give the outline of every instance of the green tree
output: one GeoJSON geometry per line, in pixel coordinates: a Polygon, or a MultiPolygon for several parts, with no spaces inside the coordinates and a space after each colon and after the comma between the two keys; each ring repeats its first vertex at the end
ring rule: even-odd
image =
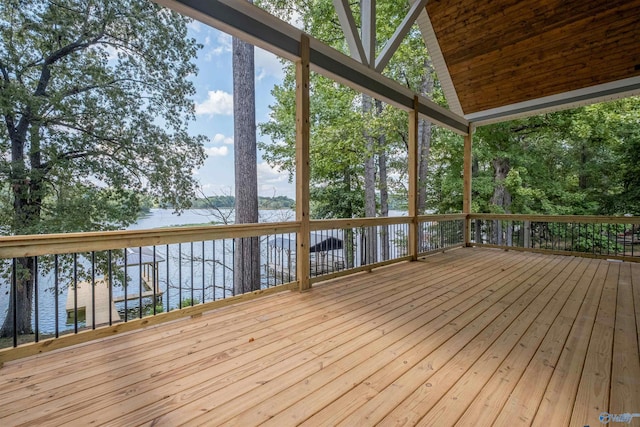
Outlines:
{"type": "MultiPolygon", "coordinates": [[[[188,122],[194,118],[193,85],[187,78],[198,71],[192,61],[200,46],[186,35],[188,19],[145,0],[83,1],[5,0],[0,5],[0,112],[3,122],[0,133],[0,179],[2,183],[1,216],[7,219],[6,234],[23,234],[112,229],[127,225],[136,219],[140,196],[149,195],[178,209],[189,205],[195,185],[191,171],[203,163],[203,136],[190,136],[187,131],[188,122]]],[[[33,295],[32,258],[19,259],[18,286],[11,292],[17,292],[17,330],[21,333],[31,332],[31,300],[33,295]]],[[[1,334],[6,335],[13,333],[11,304],[1,334]]]]}
{"type": "MultiPolygon", "coordinates": [[[[473,211],[478,212],[507,212],[529,214],[620,214],[637,212],[638,200],[638,138],[637,120],[640,115],[640,101],[637,97],[527,118],[478,128],[474,136],[473,169],[473,211]]],[[[446,137],[446,132],[438,133],[434,138],[434,166],[429,186],[429,196],[438,206],[438,212],[459,211],[462,198],[461,193],[462,140],[446,137]]]]}
{"type": "MultiPolygon", "coordinates": [[[[315,143],[327,148],[317,164],[312,157],[312,180],[313,206],[315,215],[335,215],[341,212],[345,217],[388,213],[388,192],[406,190],[396,175],[406,178],[407,114],[329,81],[322,83],[320,78],[312,76],[312,147],[312,155],[315,143]],[[313,169],[327,166],[326,174],[315,174],[313,169]],[[345,163],[354,155],[357,163],[345,168],[345,163]],[[320,135],[327,139],[314,139],[313,134],[320,135]],[[375,199],[376,185],[380,198],[375,199]],[[342,130],[337,129],[336,123],[340,123],[342,130]],[[361,213],[363,205],[368,207],[361,213]],[[324,118],[332,117],[333,122],[324,118]]],[[[286,19],[297,13],[304,31],[348,55],[348,47],[332,1],[326,0],[311,3],[304,1],[284,2],[273,0],[259,2],[262,6],[286,19]]],[[[383,73],[415,90],[442,101],[443,97],[435,95],[437,84],[431,69],[424,66],[430,63],[421,35],[416,26],[406,37],[383,73]]],[[[288,141],[292,141],[295,117],[292,69],[283,85],[273,89],[276,102],[272,107],[271,121],[260,128],[276,141],[283,141],[285,134],[288,141]]],[[[379,52],[403,19],[408,9],[408,3],[388,2],[377,4],[377,51],[379,52]]],[[[293,149],[277,145],[261,146],[271,163],[290,169],[293,161],[293,149]]],[[[429,123],[421,122],[420,135],[422,159],[420,165],[421,183],[425,183],[431,131],[429,123]]],[[[351,6],[355,21],[360,23],[360,3],[354,2],[351,6]]],[[[422,196],[420,209],[425,210],[425,197],[422,196]]]]}

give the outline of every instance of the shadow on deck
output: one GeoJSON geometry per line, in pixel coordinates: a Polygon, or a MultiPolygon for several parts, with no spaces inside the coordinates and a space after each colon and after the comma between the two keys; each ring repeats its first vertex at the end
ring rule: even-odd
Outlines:
{"type": "MultiPolygon", "coordinates": [[[[296,425],[484,425],[597,426],[601,413],[640,413],[640,265],[593,259],[469,248],[432,256],[418,262],[399,264],[317,285],[308,293],[287,292],[213,311],[196,318],[169,323],[12,362],[0,369],[0,425],[87,425],[91,423],[117,425],[161,424],[296,425]]],[[[631,425],[640,425],[640,418],[634,418],[631,425]]]]}

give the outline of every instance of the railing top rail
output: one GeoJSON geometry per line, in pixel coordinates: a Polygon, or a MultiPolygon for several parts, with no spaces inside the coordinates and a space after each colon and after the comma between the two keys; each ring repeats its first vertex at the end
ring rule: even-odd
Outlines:
{"type": "Polygon", "coordinates": [[[432,221],[437,221],[458,220],[462,220],[466,219],[466,214],[459,213],[457,214],[440,214],[418,215],[417,220],[421,222],[432,221]]]}
{"type": "Polygon", "coordinates": [[[636,216],[607,216],[585,215],[534,215],[512,214],[470,214],[469,219],[500,220],[510,220],[542,222],[581,223],[598,223],[621,224],[640,224],[640,217],[636,216]]]}
{"type": "MultiPolygon", "coordinates": [[[[4,236],[0,237],[0,258],[7,258],[105,250],[144,246],[192,242],[196,241],[258,236],[262,235],[295,232],[299,231],[300,222],[281,222],[279,223],[241,224],[224,226],[215,226],[175,227],[155,229],[70,233],[61,234],[4,236]]],[[[580,223],[640,224],[640,217],[612,216],[588,216],[493,214],[470,214],[469,219],[530,221],[569,223],[580,223]]],[[[311,220],[310,231],[340,228],[349,228],[412,223],[412,218],[407,216],[395,217],[360,218],[321,220],[311,220]]],[[[444,214],[442,215],[422,215],[417,217],[417,221],[440,221],[465,219],[466,214],[444,214]]]]}
{"type": "Polygon", "coordinates": [[[315,231],[329,229],[362,227],[384,225],[407,224],[412,222],[412,218],[407,216],[400,216],[398,217],[387,217],[365,218],[352,218],[340,219],[318,220],[314,220],[310,221],[310,230],[315,231]]]}
{"type": "Polygon", "coordinates": [[[96,251],[118,249],[133,247],[192,242],[197,241],[245,237],[252,237],[270,234],[292,233],[299,231],[300,222],[281,222],[278,223],[242,224],[222,226],[215,226],[176,227],[153,229],[71,233],[40,235],[21,235],[0,237],[0,259],[55,254],[96,251]]]}

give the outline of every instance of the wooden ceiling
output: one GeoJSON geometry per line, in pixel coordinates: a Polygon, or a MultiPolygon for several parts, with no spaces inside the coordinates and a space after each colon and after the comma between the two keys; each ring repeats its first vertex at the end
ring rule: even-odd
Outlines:
{"type": "Polygon", "coordinates": [[[430,0],[426,7],[432,28],[431,45],[435,39],[438,46],[430,46],[429,37],[425,37],[430,51],[440,50],[446,69],[435,71],[449,74],[455,93],[446,94],[458,98],[463,114],[467,116],[533,100],[621,81],[640,87],[640,0],[430,0]]]}

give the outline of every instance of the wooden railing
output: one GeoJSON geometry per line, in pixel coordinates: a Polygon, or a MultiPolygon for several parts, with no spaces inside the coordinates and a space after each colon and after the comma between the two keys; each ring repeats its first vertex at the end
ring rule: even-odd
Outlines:
{"type": "Polygon", "coordinates": [[[310,226],[312,240],[311,247],[311,283],[315,282],[367,270],[397,262],[404,261],[411,259],[409,252],[408,241],[409,225],[412,220],[408,217],[389,217],[383,218],[325,220],[311,221],[310,226]],[[318,251],[314,250],[314,242],[320,246],[318,251]],[[323,254],[325,248],[331,250],[323,254]],[[325,242],[324,248],[320,242],[325,242]]]}
{"type": "Polygon", "coordinates": [[[291,270],[287,276],[279,275],[268,267],[275,263],[277,242],[292,241],[294,246],[300,225],[296,222],[243,225],[167,228],[163,229],[0,237],[0,324],[8,311],[9,336],[0,338],[0,347],[15,347],[0,351],[0,362],[113,334],[186,316],[194,316],[217,307],[279,291],[297,288],[296,270],[291,270]],[[255,257],[259,264],[257,291],[241,292],[234,287],[234,274],[245,274],[244,268],[250,263],[237,262],[236,255],[255,257]],[[18,346],[26,342],[33,345],[18,346]]]}
{"type": "Polygon", "coordinates": [[[417,217],[418,225],[418,255],[421,256],[457,247],[461,247],[465,245],[465,231],[466,215],[462,214],[452,214],[448,215],[426,215],[417,217]]]}
{"type": "Polygon", "coordinates": [[[470,214],[469,218],[471,233],[471,244],[475,246],[494,247],[549,253],[592,257],[640,262],[640,217],[598,216],[559,216],[537,215],[483,214],[470,214]]]}
{"type": "MultiPolygon", "coordinates": [[[[186,316],[194,316],[222,306],[279,291],[301,289],[296,253],[302,224],[295,222],[244,225],[168,228],[164,229],[0,237],[0,315],[10,314],[8,318],[15,326],[8,337],[0,338],[0,362],[18,358],[186,316]],[[247,257],[257,258],[259,285],[248,291],[234,287],[234,276],[246,273],[247,257]],[[29,325],[24,326],[21,310],[31,310],[29,325]],[[25,294],[31,296],[25,305],[25,294]]],[[[309,258],[311,283],[351,274],[453,248],[469,245],[640,261],[640,217],[572,217],[474,214],[455,214],[406,217],[325,220],[310,222],[309,258]],[[416,230],[415,238],[409,235],[412,229],[416,230]]]]}

